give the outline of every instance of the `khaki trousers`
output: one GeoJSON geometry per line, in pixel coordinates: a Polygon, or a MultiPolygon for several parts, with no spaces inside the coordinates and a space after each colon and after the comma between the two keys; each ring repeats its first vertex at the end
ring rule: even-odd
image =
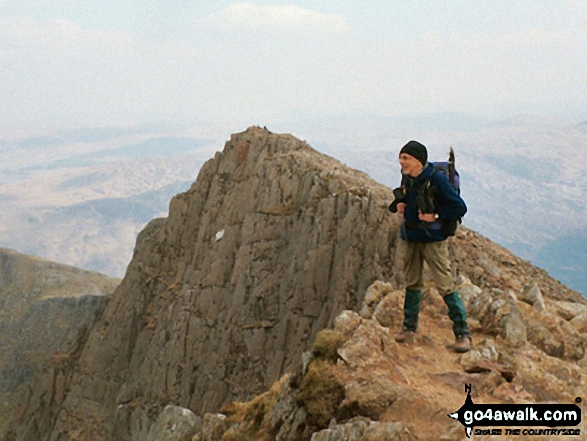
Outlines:
{"type": "Polygon", "coordinates": [[[422,290],[424,283],[423,277],[424,263],[425,260],[431,272],[432,277],[436,284],[438,292],[442,297],[455,291],[455,286],[451,271],[447,241],[427,242],[415,242],[405,241],[404,269],[406,289],[414,291],[422,290]]]}

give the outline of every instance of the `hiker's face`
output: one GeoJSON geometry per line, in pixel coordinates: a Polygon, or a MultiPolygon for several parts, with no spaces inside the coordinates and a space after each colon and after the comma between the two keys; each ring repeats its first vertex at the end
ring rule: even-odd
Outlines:
{"type": "Polygon", "coordinates": [[[421,173],[423,169],[423,165],[419,160],[412,156],[405,153],[399,154],[399,161],[402,171],[402,173],[408,175],[412,177],[416,177],[421,173]]]}

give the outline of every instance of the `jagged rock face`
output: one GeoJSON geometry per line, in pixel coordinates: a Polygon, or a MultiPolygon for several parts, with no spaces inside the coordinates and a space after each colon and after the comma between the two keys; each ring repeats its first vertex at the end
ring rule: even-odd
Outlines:
{"type": "Polygon", "coordinates": [[[0,414],[0,436],[4,433],[19,396],[26,393],[26,387],[36,371],[45,369],[58,352],[70,352],[75,345],[84,340],[106,305],[107,295],[113,292],[119,281],[97,273],[86,271],[22,254],[6,249],[0,249],[0,414]]]}
{"type": "MultiPolygon", "coordinates": [[[[323,330],[316,339],[312,352],[303,355],[307,362],[294,376],[286,376],[268,391],[247,403],[232,403],[224,407],[223,414],[205,415],[203,419],[223,421],[214,428],[223,430],[214,438],[200,437],[210,429],[194,425],[194,441],[201,439],[230,440],[250,439],[266,441],[330,441],[413,440],[428,441],[465,439],[465,427],[447,416],[462,405],[465,399],[465,384],[471,385],[473,402],[486,404],[537,403],[574,403],[587,392],[586,358],[577,361],[563,352],[553,356],[538,342],[508,334],[508,323],[530,329],[534,320],[550,323],[555,318],[569,323],[566,329],[578,351],[587,348],[587,334],[580,332],[574,319],[564,318],[560,311],[568,312],[567,302],[547,298],[542,309],[527,308],[527,289],[517,294],[496,289],[482,289],[461,276],[460,290],[468,292],[465,303],[470,307],[474,346],[469,352],[459,355],[450,350],[454,340],[443,302],[435,300],[433,289],[424,297],[419,330],[411,339],[400,345],[393,339],[393,331],[399,325],[388,326],[402,316],[396,302],[404,294],[383,281],[376,281],[367,291],[360,312],[344,311],[334,320],[334,329],[323,330]],[[491,306],[480,309],[472,306],[480,300],[491,306]]],[[[585,301],[575,304],[575,314],[581,314],[585,301]]],[[[531,440],[536,436],[520,434],[514,439],[531,440]]],[[[162,412],[160,419],[165,420],[167,412],[162,412]]],[[[173,430],[166,429],[167,435],[173,435],[173,430]]],[[[495,437],[475,437],[490,440],[495,437]]],[[[542,294],[532,297],[543,299],[542,294]]]]}
{"type": "MultiPolygon", "coordinates": [[[[83,347],[36,378],[28,405],[13,428],[14,439],[105,440],[146,439],[168,423],[164,408],[170,403],[204,416],[202,433],[233,431],[233,440],[244,427],[227,428],[225,418],[216,414],[226,402],[245,400],[268,389],[284,372],[296,371],[320,329],[334,326],[349,339],[337,353],[342,360],[335,364],[345,383],[336,385],[341,416],[380,419],[378,425],[359,418],[325,432],[317,439],[334,439],[342,433],[356,432],[356,439],[371,439],[372,434],[393,432],[397,439],[414,439],[397,420],[424,427],[434,413],[433,425],[444,428],[447,417],[435,407],[440,401],[450,412],[462,405],[462,383],[480,377],[485,391],[496,387],[502,400],[524,398],[520,386],[534,397],[548,398],[553,388],[532,390],[541,371],[532,369],[545,356],[583,364],[585,316],[573,307],[586,304],[585,299],[550,278],[546,274],[464,227],[449,241],[456,276],[460,271],[463,297],[470,310],[472,330],[486,338],[479,351],[461,360],[445,347],[452,337],[444,303],[429,285],[423,299],[422,334],[412,346],[399,347],[391,335],[401,324],[401,241],[397,241],[399,218],[387,212],[391,191],[288,135],[276,135],[256,127],[231,137],[223,152],[205,164],[191,189],[171,200],[169,218],[153,220],[139,235],[134,257],[125,277],[83,347]],[[518,293],[533,280],[540,291],[518,300],[509,291],[518,293]],[[528,374],[531,381],[511,385],[512,368],[528,374]],[[527,348],[532,348],[520,363],[503,363],[527,348]],[[571,325],[574,349],[564,342],[571,325]],[[561,314],[575,324],[560,322],[561,314]],[[506,349],[498,347],[503,338],[506,349]]],[[[278,440],[310,439],[312,420],[287,384],[278,394],[272,411],[259,416],[278,440]]]]}
{"type": "MultiPolygon", "coordinates": [[[[320,330],[331,324],[341,310],[357,308],[366,289],[376,279],[392,279],[397,270],[394,254],[397,219],[386,213],[388,190],[362,174],[312,150],[308,145],[289,135],[275,135],[263,129],[253,128],[232,137],[223,151],[205,164],[191,189],[171,200],[169,218],[152,221],[138,237],[136,251],[125,277],[93,331],[76,363],[63,369],[69,391],[62,402],[43,402],[39,392],[16,431],[42,439],[108,439],[143,439],[164,405],[171,402],[200,413],[216,410],[229,400],[242,400],[264,390],[295,365],[320,330]]],[[[54,378],[39,379],[38,390],[50,389],[54,378]]]]}

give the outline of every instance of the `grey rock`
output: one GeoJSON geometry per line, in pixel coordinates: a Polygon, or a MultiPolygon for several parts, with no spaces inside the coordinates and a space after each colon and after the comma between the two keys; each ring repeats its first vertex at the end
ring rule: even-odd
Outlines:
{"type": "Polygon", "coordinates": [[[406,441],[414,439],[407,428],[398,422],[392,423],[386,423],[371,421],[365,418],[355,418],[347,423],[341,424],[336,424],[329,428],[313,434],[311,441],[377,441],[381,440],[392,441],[406,441]]]}
{"type": "Polygon", "coordinates": [[[587,306],[579,303],[574,302],[558,301],[553,302],[553,311],[566,320],[571,321],[578,316],[587,314],[587,306]]]}
{"type": "Polygon", "coordinates": [[[545,311],[545,305],[542,294],[540,290],[536,281],[532,281],[532,282],[524,286],[524,287],[518,296],[519,300],[526,302],[534,306],[537,311],[545,311]]]}
{"type": "Polygon", "coordinates": [[[192,441],[193,436],[202,431],[202,418],[197,416],[188,409],[182,408],[178,406],[168,405],[157,419],[149,431],[146,441],[192,441]]]}
{"type": "Polygon", "coordinates": [[[201,431],[193,436],[192,441],[220,441],[225,432],[229,429],[230,425],[225,415],[221,414],[205,414],[203,419],[201,431]]]}
{"type": "Polygon", "coordinates": [[[468,308],[474,302],[482,295],[482,289],[477,286],[473,284],[465,277],[461,276],[461,279],[459,280],[458,289],[462,300],[466,308],[468,308]]]}
{"type": "Polygon", "coordinates": [[[362,318],[371,318],[377,306],[381,301],[392,289],[391,284],[382,282],[380,281],[376,281],[368,288],[364,297],[361,310],[359,314],[362,318]]]}
{"type": "Polygon", "coordinates": [[[571,318],[570,324],[574,326],[578,333],[587,334],[587,313],[583,313],[576,316],[572,319],[571,318]]]}
{"type": "Polygon", "coordinates": [[[339,316],[337,316],[334,322],[334,329],[340,332],[347,337],[350,337],[354,332],[360,325],[362,321],[361,317],[357,313],[353,311],[346,310],[341,312],[339,316]]]}
{"type": "Polygon", "coordinates": [[[404,292],[396,290],[386,295],[377,306],[373,314],[373,318],[382,326],[399,331],[402,327],[403,321],[403,314],[404,292]]]}
{"type": "Polygon", "coordinates": [[[512,292],[508,292],[507,299],[502,318],[503,335],[513,346],[523,346],[526,342],[526,326],[524,322],[523,317],[516,305],[516,298],[512,292]]]}

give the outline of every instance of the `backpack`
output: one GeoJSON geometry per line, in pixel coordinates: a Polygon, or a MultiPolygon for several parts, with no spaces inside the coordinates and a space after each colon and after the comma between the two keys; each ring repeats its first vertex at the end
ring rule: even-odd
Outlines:
{"type": "MultiPolygon", "coordinates": [[[[460,176],[455,166],[455,158],[454,151],[451,146],[449,153],[449,159],[445,162],[432,162],[434,169],[433,173],[442,173],[460,196],[460,176]]],[[[417,200],[417,203],[423,213],[434,213],[434,201],[436,193],[436,189],[431,185],[429,177],[421,186],[417,200]]],[[[441,223],[440,228],[445,236],[455,236],[458,224],[462,223],[462,217],[457,219],[449,221],[445,221],[441,223]]]]}
{"type": "MultiPolygon", "coordinates": [[[[453,148],[451,147],[449,153],[449,159],[445,162],[432,162],[434,169],[434,173],[442,173],[448,180],[460,196],[460,176],[455,166],[455,157],[453,148]]],[[[430,177],[420,187],[416,202],[420,210],[424,213],[434,213],[434,201],[436,190],[430,183],[430,177]]],[[[454,236],[459,223],[462,223],[462,217],[452,221],[437,222],[433,223],[433,228],[440,228],[446,236],[454,236]]],[[[394,200],[388,208],[393,213],[397,212],[397,204],[405,201],[405,191],[404,180],[402,179],[401,187],[397,188],[393,190],[394,200]]]]}
{"type": "Polygon", "coordinates": [[[455,157],[453,148],[451,146],[449,153],[449,158],[447,162],[433,162],[434,171],[441,173],[446,177],[453,187],[460,196],[460,177],[458,172],[455,167],[455,157]]]}

